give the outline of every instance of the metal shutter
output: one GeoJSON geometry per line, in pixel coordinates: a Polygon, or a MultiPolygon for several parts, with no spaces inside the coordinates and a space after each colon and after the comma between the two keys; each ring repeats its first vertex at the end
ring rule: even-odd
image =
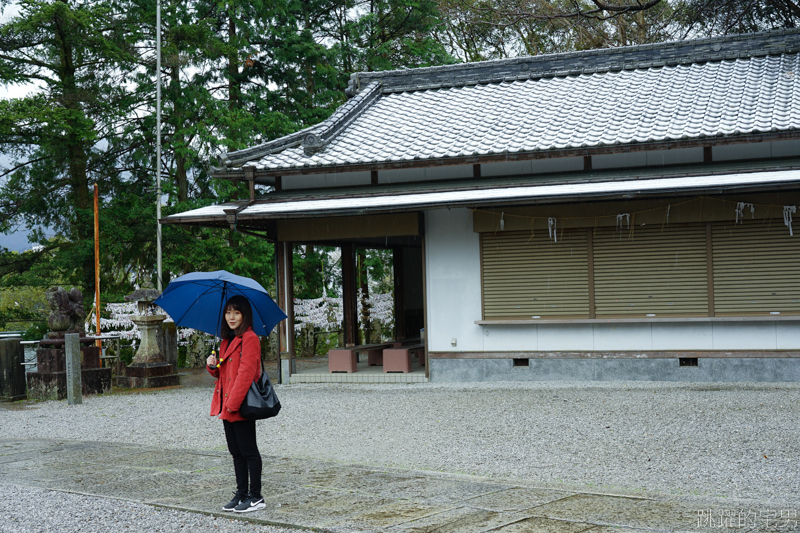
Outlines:
{"type": "Polygon", "coordinates": [[[713,263],[715,306],[715,314],[749,314],[796,313],[800,311],[800,235],[791,236],[782,219],[777,220],[749,221],[743,224],[714,224],[712,228],[713,242],[713,263]]]}
{"type": "Polygon", "coordinates": [[[589,306],[587,247],[587,234],[585,229],[559,231],[558,242],[550,240],[546,231],[537,232],[533,237],[530,232],[509,232],[485,233],[481,235],[484,319],[497,318],[568,317],[589,318],[589,306]]]}
{"type": "Polygon", "coordinates": [[[635,227],[632,234],[627,228],[621,231],[606,228],[597,230],[593,239],[596,317],[621,316],[642,317],[650,315],[708,316],[708,302],[707,255],[705,225],[694,224],[685,226],[653,227],[635,227]]]}

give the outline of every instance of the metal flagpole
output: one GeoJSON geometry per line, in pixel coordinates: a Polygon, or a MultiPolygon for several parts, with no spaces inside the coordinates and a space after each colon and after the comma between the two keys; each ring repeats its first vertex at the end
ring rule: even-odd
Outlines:
{"type": "Polygon", "coordinates": [[[162,230],[160,222],[161,212],[161,84],[160,80],[161,58],[161,0],[157,0],[156,27],[157,44],[156,49],[156,63],[157,67],[156,78],[157,95],[156,108],[157,113],[156,140],[157,144],[156,165],[156,193],[157,197],[156,202],[157,224],[157,288],[160,293],[162,290],[162,230]]]}

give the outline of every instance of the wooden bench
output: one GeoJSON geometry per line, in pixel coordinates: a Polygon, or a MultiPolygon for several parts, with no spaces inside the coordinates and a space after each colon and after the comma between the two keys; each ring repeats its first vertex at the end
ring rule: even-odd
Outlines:
{"type": "Polygon", "coordinates": [[[410,373],[412,366],[412,353],[419,353],[421,362],[424,358],[424,344],[415,344],[411,345],[404,345],[397,347],[387,348],[383,350],[383,365],[384,373],[391,372],[399,372],[410,373]]]}
{"type": "Polygon", "coordinates": [[[331,349],[328,353],[329,373],[340,372],[352,373],[357,371],[358,353],[367,353],[368,364],[372,365],[377,364],[382,364],[382,359],[383,349],[392,346],[391,342],[382,344],[372,344],[341,348],[337,348],[331,349]]]}

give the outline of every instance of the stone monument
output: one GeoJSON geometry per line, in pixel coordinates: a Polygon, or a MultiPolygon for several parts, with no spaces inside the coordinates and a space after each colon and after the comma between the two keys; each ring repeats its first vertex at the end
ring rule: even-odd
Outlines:
{"type": "Polygon", "coordinates": [[[161,314],[152,314],[156,307],[151,303],[161,294],[156,289],[144,288],[125,296],[125,301],[136,301],[139,314],[131,317],[131,321],[138,327],[141,333],[141,342],[130,364],[125,369],[124,376],[118,377],[118,386],[129,388],[149,388],[179,385],[179,378],[174,365],[167,361],[164,353],[159,345],[158,336],[162,324],[167,317],[161,314]]]}
{"type": "Polygon", "coordinates": [[[36,352],[37,358],[37,371],[27,373],[28,399],[48,400],[53,399],[63,399],[67,398],[65,335],[69,333],[78,333],[80,337],[82,391],[84,395],[110,392],[111,388],[112,371],[101,367],[100,357],[101,348],[95,346],[95,339],[86,337],[83,326],[84,312],[81,292],[76,287],[68,291],[60,287],[52,287],[45,292],[45,297],[51,310],[48,320],[50,331],[40,343],[36,352]]]}

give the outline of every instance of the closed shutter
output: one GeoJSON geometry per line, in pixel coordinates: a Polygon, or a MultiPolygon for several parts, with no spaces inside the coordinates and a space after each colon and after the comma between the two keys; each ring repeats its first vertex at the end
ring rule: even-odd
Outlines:
{"type": "Polygon", "coordinates": [[[741,224],[714,224],[712,229],[715,314],[736,315],[782,313],[800,313],[800,235],[790,236],[781,218],[777,220],[751,221],[741,224]]]}
{"type": "Polygon", "coordinates": [[[622,316],[639,317],[658,315],[708,316],[708,295],[706,234],[704,225],[696,224],[691,226],[645,227],[635,227],[632,234],[627,230],[598,229],[593,239],[596,317],[622,316]]]}
{"type": "Polygon", "coordinates": [[[587,243],[586,229],[559,232],[559,241],[555,242],[548,238],[547,232],[537,232],[533,238],[529,232],[503,232],[482,234],[482,255],[484,318],[543,318],[566,317],[589,318],[587,243]]]}

